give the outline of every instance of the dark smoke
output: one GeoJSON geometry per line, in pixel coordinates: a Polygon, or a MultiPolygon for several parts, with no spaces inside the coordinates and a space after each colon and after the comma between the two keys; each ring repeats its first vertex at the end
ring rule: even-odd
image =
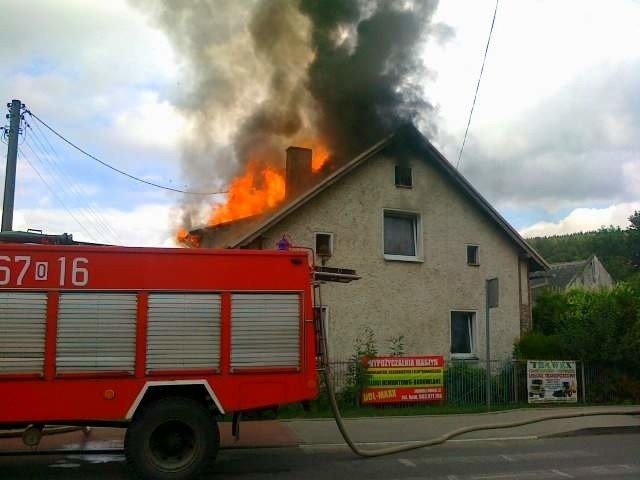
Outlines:
{"type": "MultiPolygon", "coordinates": [[[[420,57],[421,52],[428,35],[432,33],[431,20],[438,1],[388,1],[350,2],[338,0],[301,0],[301,10],[310,18],[312,26],[312,43],[316,56],[309,69],[309,90],[318,104],[321,114],[316,128],[330,143],[337,158],[348,158],[359,153],[404,123],[428,119],[433,112],[433,107],[424,97],[422,89],[428,73],[420,57]],[[338,31],[349,32],[356,37],[338,44],[335,36],[338,31]]],[[[429,127],[434,128],[433,123],[426,121],[429,127]]]]}
{"type": "MultiPolygon", "coordinates": [[[[417,122],[428,136],[434,133],[434,108],[425,98],[424,85],[430,74],[423,62],[424,45],[429,37],[444,38],[452,33],[448,28],[431,23],[437,0],[201,0],[188,2],[131,0],[135,5],[148,11],[165,32],[190,73],[176,93],[175,103],[190,121],[193,132],[183,147],[183,171],[188,185],[201,187],[227,181],[252,158],[282,167],[285,147],[318,137],[331,148],[333,166],[353,157],[404,123],[417,122]]],[[[186,212],[191,215],[197,208],[187,204],[186,212]]]]}

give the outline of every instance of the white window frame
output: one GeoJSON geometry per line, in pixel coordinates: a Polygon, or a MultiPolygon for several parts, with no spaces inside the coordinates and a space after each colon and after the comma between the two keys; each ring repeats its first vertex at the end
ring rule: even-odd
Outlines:
{"type": "Polygon", "coordinates": [[[328,257],[333,256],[334,252],[334,234],[330,232],[316,231],[314,233],[314,242],[313,244],[316,256],[319,257],[328,257]],[[317,239],[318,235],[328,235],[330,239],[329,242],[329,255],[319,254],[317,250],[317,239]]]}
{"type": "Polygon", "coordinates": [[[385,260],[396,261],[413,262],[424,263],[423,250],[422,216],[421,212],[388,208],[383,208],[382,213],[382,230],[381,234],[382,238],[382,253],[385,260]],[[397,255],[385,253],[385,242],[384,233],[385,217],[387,213],[415,217],[415,225],[414,238],[416,249],[416,255],[414,256],[397,255]]]}
{"type": "Polygon", "coordinates": [[[472,266],[479,266],[480,264],[480,246],[477,244],[466,244],[466,249],[467,265],[472,266]],[[468,251],[469,247],[475,247],[476,249],[476,262],[474,263],[469,263],[468,260],[468,251]]]}
{"type": "Polygon", "coordinates": [[[452,334],[452,313],[471,313],[472,317],[470,326],[471,328],[471,353],[458,353],[450,352],[451,359],[477,359],[477,338],[478,334],[477,323],[477,310],[461,309],[450,309],[448,319],[449,336],[450,342],[449,340],[450,349],[453,341],[452,334]]]}

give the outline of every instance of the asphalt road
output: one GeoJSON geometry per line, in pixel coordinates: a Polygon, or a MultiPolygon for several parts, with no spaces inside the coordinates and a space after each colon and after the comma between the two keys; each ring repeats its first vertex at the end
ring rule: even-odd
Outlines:
{"type": "MultiPolygon", "coordinates": [[[[490,440],[456,441],[441,446],[375,459],[359,459],[345,448],[332,446],[314,446],[224,450],[220,452],[215,468],[207,478],[269,479],[348,479],[352,480],[401,479],[467,480],[592,479],[608,479],[623,480],[640,478],[640,433],[589,435],[531,440],[490,440]]],[[[0,456],[0,476],[1,480],[52,479],[128,479],[132,478],[120,453],[95,455],[52,455],[0,456]]]]}

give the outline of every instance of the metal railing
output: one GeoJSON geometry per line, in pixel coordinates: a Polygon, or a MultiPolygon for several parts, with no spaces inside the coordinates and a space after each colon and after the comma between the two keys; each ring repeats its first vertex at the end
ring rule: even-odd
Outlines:
{"type": "MultiPolygon", "coordinates": [[[[486,361],[481,360],[449,362],[444,371],[445,404],[453,406],[486,406],[486,391],[487,387],[486,370],[486,361]]],[[[491,381],[491,407],[528,403],[527,381],[527,360],[506,359],[508,360],[490,360],[491,381]]],[[[611,378],[611,371],[603,366],[576,361],[576,373],[578,386],[577,399],[579,403],[612,403],[620,400],[620,394],[611,378]]],[[[330,362],[330,369],[337,391],[354,386],[354,377],[356,370],[355,360],[339,360],[330,362]]]]}

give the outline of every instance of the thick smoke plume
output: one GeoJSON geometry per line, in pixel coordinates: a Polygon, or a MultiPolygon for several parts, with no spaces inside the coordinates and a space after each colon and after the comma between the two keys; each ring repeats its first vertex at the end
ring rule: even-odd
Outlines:
{"type": "MultiPolygon", "coordinates": [[[[252,161],[283,167],[285,147],[294,144],[322,143],[332,153],[329,169],[349,159],[408,121],[419,122],[429,136],[434,127],[431,120],[434,108],[425,98],[424,85],[429,74],[423,62],[424,45],[429,36],[448,36],[449,30],[431,22],[438,1],[411,0],[202,0],[189,2],[130,0],[149,14],[166,33],[188,74],[177,88],[175,103],[189,119],[190,133],[183,146],[183,172],[188,184],[195,187],[220,187],[252,161]]],[[[185,212],[190,216],[198,209],[188,204],[185,212]]]]}

